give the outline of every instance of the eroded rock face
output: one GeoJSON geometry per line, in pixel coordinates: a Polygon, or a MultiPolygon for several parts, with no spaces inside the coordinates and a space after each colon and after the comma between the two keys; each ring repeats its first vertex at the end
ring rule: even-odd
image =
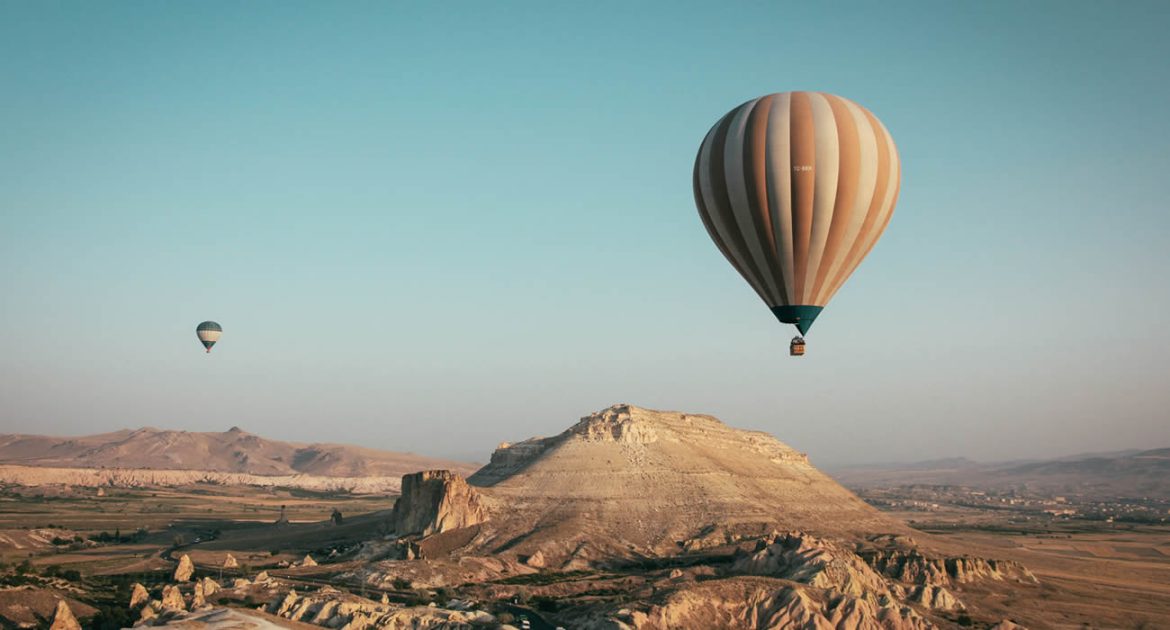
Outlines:
{"type": "Polygon", "coordinates": [[[147,605],[142,608],[137,625],[146,625],[148,624],[158,617],[158,611],[161,610],[161,603],[157,600],[151,600],[147,605]]]}
{"type": "Polygon", "coordinates": [[[415,607],[405,608],[390,604],[386,600],[377,602],[325,587],[314,593],[302,594],[291,591],[273,600],[267,607],[267,612],[286,619],[332,628],[359,630],[366,628],[395,628],[424,630],[453,629],[458,630],[493,626],[495,621],[491,615],[480,611],[460,611],[435,607],[415,607]]]}
{"type": "Polygon", "coordinates": [[[189,581],[194,573],[195,568],[191,560],[188,555],[184,554],[180,559],[173,576],[173,579],[177,582],[185,582],[189,581]]]}
{"type": "Polygon", "coordinates": [[[587,440],[607,441],[630,444],[644,444],[656,442],[660,438],[652,423],[647,421],[640,415],[633,414],[629,405],[617,405],[584,417],[575,425],[569,429],[570,432],[587,440]]]}
{"type": "Polygon", "coordinates": [[[460,475],[446,470],[433,470],[404,475],[402,479],[402,496],[396,501],[392,517],[393,528],[400,535],[417,534],[425,536],[475,525],[487,521],[487,514],[480,496],[460,475]]]}
{"type": "Polygon", "coordinates": [[[201,608],[207,606],[203,584],[201,581],[195,583],[190,604],[190,609],[193,611],[201,608]]]}
{"type": "Polygon", "coordinates": [[[866,561],[880,573],[906,583],[937,586],[945,586],[983,580],[1012,581],[1028,584],[1039,583],[1034,575],[1022,565],[1013,561],[986,559],[968,556],[944,558],[929,557],[916,550],[885,549],[869,551],[862,554],[866,561]]]}
{"type": "Polygon", "coordinates": [[[525,560],[525,564],[531,567],[538,568],[543,568],[546,564],[543,554],[539,549],[536,552],[532,554],[525,560]]]}
{"type": "Polygon", "coordinates": [[[928,608],[940,610],[962,610],[966,608],[955,596],[942,586],[920,585],[911,589],[907,595],[906,600],[928,608]]]}
{"type": "Polygon", "coordinates": [[[147,603],[150,598],[149,593],[143,585],[139,583],[134,583],[131,589],[131,596],[129,606],[131,609],[135,609],[147,603]]]}
{"type": "Polygon", "coordinates": [[[54,615],[50,630],[81,630],[81,627],[68,605],[64,600],[59,600],[54,615]]]}
{"type": "Polygon", "coordinates": [[[489,466],[484,467],[469,477],[470,482],[477,486],[489,486],[519,471],[537,459],[552,445],[556,443],[556,438],[537,438],[528,439],[517,443],[502,442],[491,455],[489,466]]]}
{"type": "Polygon", "coordinates": [[[162,590],[161,608],[174,611],[186,611],[186,606],[182,594],[178,586],[172,585],[165,585],[162,590]]]}
{"type": "Polygon", "coordinates": [[[880,512],[810,465],[806,456],[765,433],[732,428],[710,416],[670,411],[658,411],[622,404],[590,414],[556,436],[500,445],[489,463],[468,479],[491,513],[479,537],[468,543],[468,550],[498,553],[501,548],[522,558],[541,552],[546,568],[572,570],[583,564],[612,558],[696,552],[767,534],[771,530],[802,529],[823,537],[859,538],[876,533],[910,534],[905,525],[880,512]]]}
{"type": "Polygon", "coordinates": [[[833,589],[852,596],[868,596],[872,598],[890,595],[886,581],[859,557],[851,551],[833,543],[798,532],[776,535],[771,541],[762,541],[756,552],[743,557],[734,562],[730,572],[753,575],[764,575],[787,579],[826,589],[833,589]]]}
{"type": "Polygon", "coordinates": [[[613,614],[611,626],[649,630],[665,630],[673,628],[737,627],[768,629],[806,628],[816,630],[846,630],[865,629],[898,630],[925,630],[934,626],[908,607],[895,604],[884,605],[845,595],[828,597],[766,578],[735,578],[727,580],[689,585],[673,593],[662,603],[643,610],[620,610],[613,614]]]}

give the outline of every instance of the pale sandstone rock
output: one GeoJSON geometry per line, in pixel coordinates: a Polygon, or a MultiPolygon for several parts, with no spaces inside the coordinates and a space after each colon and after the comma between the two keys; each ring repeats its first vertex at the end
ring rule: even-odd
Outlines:
{"type": "Polygon", "coordinates": [[[63,599],[58,601],[51,626],[49,630],[82,630],[80,625],[66,602],[63,599]]]}
{"type": "Polygon", "coordinates": [[[181,591],[177,585],[165,585],[162,590],[161,606],[164,610],[181,611],[186,611],[186,605],[181,591]]]}
{"type": "Polygon", "coordinates": [[[918,585],[912,589],[905,600],[933,609],[944,610],[962,610],[966,608],[955,596],[942,586],[918,585]]]}
{"type": "Polygon", "coordinates": [[[129,608],[133,609],[146,604],[149,601],[150,597],[148,592],[142,584],[138,583],[133,583],[131,590],[131,596],[129,604],[129,608]]]}
{"type": "Polygon", "coordinates": [[[193,611],[208,605],[207,604],[203,587],[203,583],[201,581],[195,583],[189,608],[193,611]]]}
{"type": "Polygon", "coordinates": [[[524,561],[526,565],[536,568],[542,568],[546,566],[545,560],[543,554],[539,549],[536,552],[532,554],[524,561]]]}
{"type": "Polygon", "coordinates": [[[764,541],[757,552],[739,559],[732,565],[731,572],[755,575],[765,575],[787,579],[826,589],[833,589],[852,596],[869,596],[878,597],[888,594],[888,587],[884,578],[876,573],[864,560],[852,552],[834,543],[797,532],[777,536],[769,543],[764,541]]]}
{"type": "Polygon", "coordinates": [[[1014,561],[987,559],[965,556],[945,558],[929,557],[916,549],[907,550],[893,549],[865,553],[867,562],[880,573],[906,583],[944,586],[984,580],[1007,581],[1037,585],[1038,581],[1032,573],[1022,565],[1014,561]]]}
{"type": "Polygon", "coordinates": [[[428,535],[471,526],[484,522],[487,516],[478,493],[459,474],[445,470],[433,470],[404,475],[402,479],[402,494],[395,504],[391,520],[394,530],[401,535],[410,534],[428,535]]]}
{"type": "Polygon", "coordinates": [[[162,607],[160,600],[153,600],[143,607],[140,613],[139,619],[136,625],[142,625],[148,623],[157,617],[162,607]]]}
{"type": "Polygon", "coordinates": [[[195,568],[191,560],[188,555],[184,554],[181,558],[174,572],[173,579],[177,582],[185,582],[189,581],[194,573],[195,568]]]}

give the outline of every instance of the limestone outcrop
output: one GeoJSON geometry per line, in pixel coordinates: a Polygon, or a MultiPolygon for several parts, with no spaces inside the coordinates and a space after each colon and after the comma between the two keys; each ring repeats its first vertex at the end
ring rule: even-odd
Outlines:
{"type": "Polygon", "coordinates": [[[735,561],[731,569],[731,573],[779,577],[825,589],[834,589],[847,595],[872,597],[889,596],[889,588],[885,579],[879,575],[856,554],[834,543],[797,532],[792,532],[761,541],[756,552],[742,557],[735,561]]]}
{"type": "Polygon", "coordinates": [[[811,465],[805,455],[765,433],[732,428],[711,416],[616,405],[586,416],[558,435],[501,445],[488,464],[466,480],[481,496],[488,513],[482,533],[468,543],[467,552],[510,553],[526,559],[539,553],[545,569],[576,570],[610,558],[672,555],[704,551],[778,531],[798,529],[823,537],[859,539],[877,533],[910,535],[912,530],[867,504],[811,465]]]}
{"type": "Polygon", "coordinates": [[[129,606],[132,609],[136,609],[146,604],[150,599],[149,593],[143,585],[139,583],[134,583],[131,588],[131,596],[129,606]]]}
{"type": "Polygon", "coordinates": [[[803,588],[788,586],[781,581],[769,578],[734,578],[689,585],[672,593],[661,603],[641,609],[622,609],[610,614],[609,623],[594,623],[594,627],[627,628],[642,630],[665,630],[675,628],[701,628],[705,627],[779,629],[793,628],[854,630],[858,629],[893,630],[926,630],[935,626],[909,607],[897,604],[884,605],[845,595],[826,597],[803,588]]]}
{"type": "Polygon", "coordinates": [[[80,625],[67,603],[63,600],[59,600],[56,607],[51,625],[49,630],[82,630],[80,625]]]}
{"type": "Polygon", "coordinates": [[[165,585],[162,590],[162,597],[160,601],[162,609],[173,611],[186,611],[186,605],[181,591],[178,586],[172,585],[165,585]]]}
{"type": "Polygon", "coordinates": [[[194,574],[195,568],[189,556],[184,554],[180,559],[173,576],[175,581],[180,583],[189,581],[194,574]]]}
{"type": "Polygon", "coordinates": [[[487,513],[479,494],[459,474],[445,470],[432,470],[406,475],[402,477],[402,494],[395,504],[392,517],[393,530],[400,535],[416,534],[426,536],[475,525],[487,521],[487,513]]]}
{"type": "Polygon", "coordinates": [[[949,591],[945,587],[928,585],[924,584],[911,588],[906,597],[906,601],[918,604],[927,608],[941,610],[962,610],[966,607],[949,591]]]}
{"type": "Polygon", "coordinates": [[[938,586],[946,586],[984,580],[1011,581],[1027,584],[1035,584],[1039,581],[1026,567],[1014,561],[978,558],[969,556],[947,557],[929,557],[916,549],[879,549],[862,552],[862,557],[878,572],[902,582],[938,586]]]}
{"type": "Polygon", "coordinates": [[[378,602],[325,587],[313,593],[300,594],[291,590],[275,598],[267,607],[268,613],[293,621],[332,628],[346,628],[352,630],[360,630],[366,628],[392,628],[426,630],[450,629],[457,630],[497,626],[494,617],[486,612],[448,609],[435,606],[406,607],[390,604],[385,600],[378,602]]]}

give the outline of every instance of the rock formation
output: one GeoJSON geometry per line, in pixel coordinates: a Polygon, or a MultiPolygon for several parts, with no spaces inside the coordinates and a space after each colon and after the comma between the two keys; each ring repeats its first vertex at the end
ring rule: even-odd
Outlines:
{"type": "MultiPolygon", "coordinates": [[[[800,529],[820,536],[859,538],[876,533],[909,534],[907,526],[877,511],[812,466],[805,456],[765,433],[733,429],[711,416],[649,410],[630,405],[618,405],[585,417],[560,435],[501,445],[488,464],[468,479],[485,512],[468,522],[484,522],[482,529],[466,550],[534,556],[538,551],[546,568],[578,568],[602,557],[671,555],[714,548],[770,532],[800,529]]],[[[398,531],[424,531],[429,523],[422,519],[398,531]]]]}
{"type": "Polygon", "coordinates": [[[318,563],[313,559],[311,555],[307,554],[306,555],[299,566],[306,567],[313,567],[318,566],[318,563]]]}
{"type": "Polygon", "coordinates": [[[140,610],[138,622],[134,625],[148,625],[156,619],[159,615],[159,611],[162,609],[159,600],[152,600],[140,610]]]}
{"type": "Polygon", "coordinates": [[[889,595],[889,588],[885,579],[879,575],[856,554],[833,543],[797,532],[793,532],[762,541],[755,553],[742,557],[735,562],[730,570],[732,574],[764,575],[792,580],[825,589],[832,589],[852,596],[876,598],[889,595]]]}
{"type": "Polygon", "coordinates": [[[49,630],[81,630],[81,627],[67,603],[63,599],[58,601],[51,625],[49,630]]]}
{"type": "Polygon", "coordinates": [[[180,559],[174,573],[173,578],[176,582],[185,582],[189,581],[194,573],[195,568],[191,560],[188,555],[184,554],[180,559]]]}
{"type": "Polygon", "coordinates": [[[194,611],[207,605],[202,581],[199,581],[195,583],[190,603],[190,610],[194,611]]]}
{"type": "Polygon", "coordinates": [[[177,611],[186,611],[186,606],[182,593],[177,585],[165,585],[162,590],[161,606],[164,610],[177,611]]]}
{"type": "Polygon", "coordinates": [[[135,582],[131,588],[131,596],[129,606],[131,609],[135,609],[146,604],[149,601],[150,597],[148,592],[142,584],[135,582]]]}
{"type": "Polygon", "coordinates": [[[393,529],[401,535],[418,534],[425,536],[471,526],[484,522],[486,514],[478,493],[458,474],[444,470],[433,470],[406,475],[402,479],[402,495],[395,503],[392,519],[393,529]]]}
{"type": "Polygon", "coordinates": [[[497,626],[493,615],[480,611],[463,611],[440,608],[436,606],[418,607],[403,607],[383,602],[377,602],[326,587],[314,593],[301,594],[291,590],[273,599],[266,608],[268,613],[294,621],[332,628],[347,628],[353,630],[368,628],[437,629],[441,628],[466,629],[497,626]]]}
{"type": "Polygon", "coordinates": [[[944,558],[930,557],[915,549],[908,550],[894,549],[879,549],[861,553],[867,562],[880,573],[906,583],[944,586],[982,580],[1009,581],[1030,584],[1038,583],[1035,576],[1018,562],[1000,560],[990,560],[966,556],[944,558]]]}
{"type": "Polygon", "coordinates": [[[941,610],[961,610],[966,607],[952,594],[943,586],[920,585],[910,589],[905,601],[916,603],[927,608],[941,610]]]}
{"type": "Polygon", "coordinates": [[[226,556],[222,566],[224,568],[238,568],[239,566],[237,559],[231,554],[229,552],[226,556]]]}
{"type": "Polygon", "coordinates": [[[728,580],[691,584],[673,592],[657,605],[626,607],[610,614],[615,626],[643,630],[666,630],[676,628],[737,628],[835,630],[871,629],[878,630],[926,630],[935,626],[909,607],[898,605],[883,605],[845,595],[824,596],[802,588],[793,587],[769,578],[735,578],[728,580]]]}

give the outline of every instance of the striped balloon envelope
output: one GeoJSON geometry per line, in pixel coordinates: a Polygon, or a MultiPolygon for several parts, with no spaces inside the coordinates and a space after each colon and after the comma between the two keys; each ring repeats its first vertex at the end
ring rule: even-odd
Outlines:
{"type": "Polygon", "coordinates": [[[803,335],[829,301],[872,248],[890,220],[899,191],[900,165],[894,142],[881,122],[870,111],[843,97],[817,92],[790,92],[767,95],[747,102],[729,112],[708,132],[697,154],[693,177],[696,204],[705,227],[718,248],[783,323],[794,324],[803,335]]]}
{"type": "Polygon", "coordinates": [[[217,322],[211,321],[204,321],[198,325],[196,330],[198,338],[205,348],[208,354],[212,347],[220,338],[222,334],[222,328],[217,322]]]}

